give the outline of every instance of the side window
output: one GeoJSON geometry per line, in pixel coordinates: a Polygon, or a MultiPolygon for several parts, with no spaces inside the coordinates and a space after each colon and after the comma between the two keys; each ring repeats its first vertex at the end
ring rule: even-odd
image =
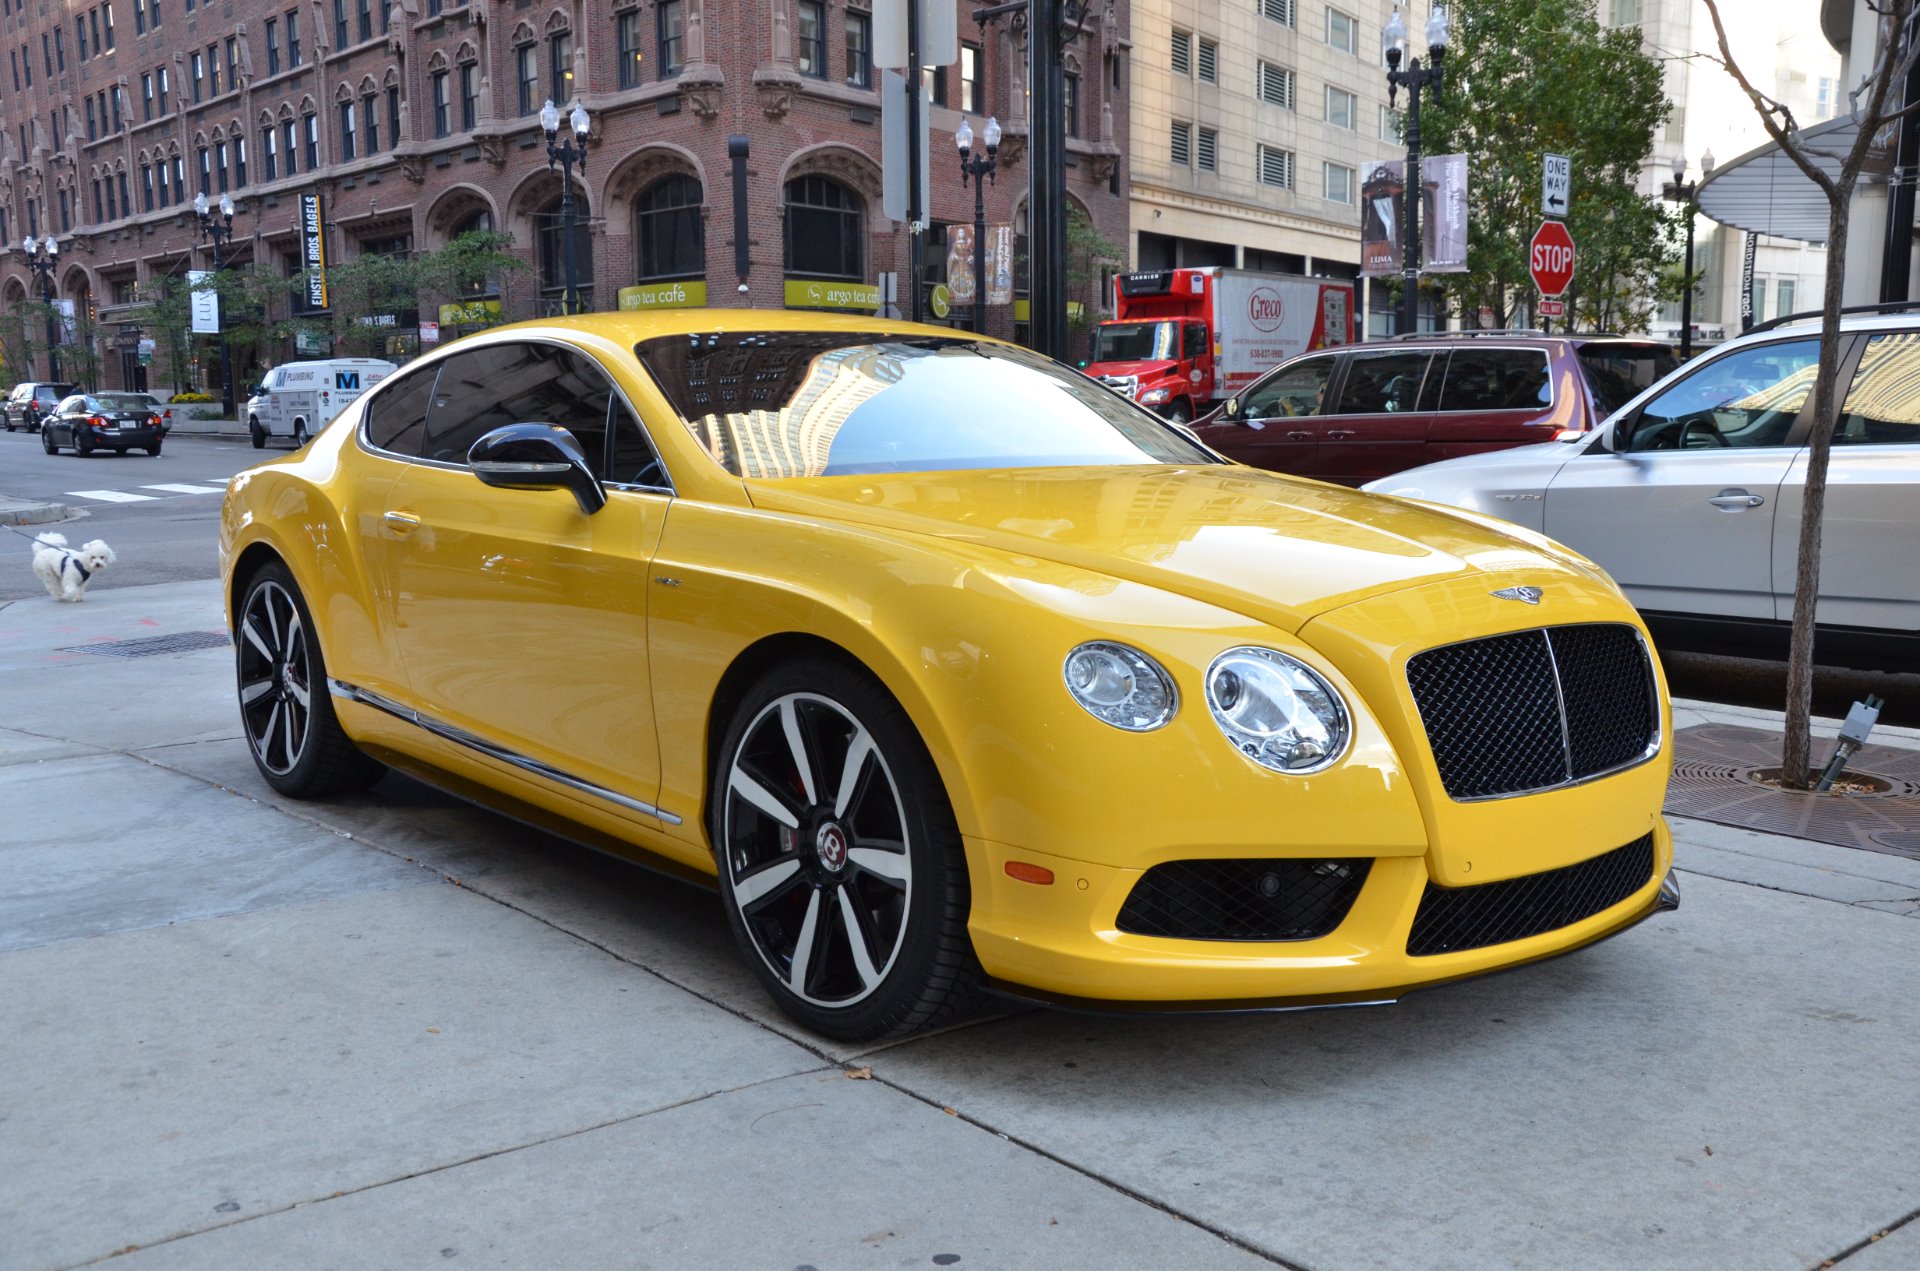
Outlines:
{"type": "Polygon", "coordinates": [[[1817,368],[1818,344],[1810,339],[1754,346],[1716,358],[1648,402],[1641,412],[1627,441],[1630,452],[1783,446],[1812,391],[1817,368]]]}
{"type": "Polygon", "coordinates": [[[1365,414],[1407,412],[1417,409],[1421,387],[1431,356],[1424,351],[1376,355],[1358,354],[1352,356],[1337,410],[1339,414],[1365,414]]]}
{"type": "Polygon", "coordinates": [[[1846,398],[1833,439],[1835,445],[1920,445],[1920,399],[1911,388],[1920,369],[1920,332],[1875,336],[1868,344],[1846,398]]]}
{"type": "Polygon", "coordinates": [[[1537,350],[1482,348],[1454,350],[1447,365],[1437,409],[1441,411],[1480,412],[1523,409],[1538,410],[1551,406],[1551,389],[1546,353],[1537,350]]]}
{"type": "Polygon", "coordinates": [[[1306,360],[1271,377],[1263,384],[1248,392],[1242,404],[1241,416],[1251,419],[1308,416],[1321,414],[1326,390],[1336,359],[1329,357],[1319,357],[1306,360]]]}
{"type": "Polygon", "coordinates": [[[652,445],[641,426],[617,395],[610,405],[612,423],[611,454],[608,470],[603,479],[622,484],[665,487],[669,481],[652,445]]]}
{"type": "Polygon", "coordinates": [[[610,380],[589,356],[557,345],[530,342],[489,346],[450,357],[443,365],[430,417],[423,457],[462,464],[474,442],[493,429],[515,422],[551,423],[572,433],[597,476],[604,476],[609,410],[615,397],[610,380]]]}
{"type": "Polygon", "coordinates": [[[368,407],[367,438],[372,445],[397,454],[411,456],[419,453],[429,399],[432,395],[439,366],[435,365],[405,375],[370,398],[368,407]]]}
{"type": "Polygon", "coordinates": [[[1193,323],[1185,326],[1185,346],[1183,352],[1183,359],[1188,360],[1204,357],[1207,353],[1207,329],[1203,324],[1193,323]]]}

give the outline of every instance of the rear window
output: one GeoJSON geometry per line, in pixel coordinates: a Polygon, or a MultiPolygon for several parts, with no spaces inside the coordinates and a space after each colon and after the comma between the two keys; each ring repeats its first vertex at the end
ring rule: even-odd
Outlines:
{"type": "Polygon", "coordinates": [[[119,394],[105,394],[96,399],[107,409],[125,411],[152,411],[155,407],[151,400],[142,396],[119,394]]]}
{"type": "Polygon", "coordinates": [[[736,475],[753,478],[1094,465],[1213,464],[1221,461],[1167,424],[1088,378],[1023,349],[967,339],[886,333],[748,332],[659,338],[641,343],[635,351],[681,419],[717,462],[736,475]]]}
{"type": "Polygon", "coordinates": [[[1592,344],[1582,347],[1578,353],[1594,401],[1596,422],[1611,414],[1637,395],[1677,369],[1679,362],[1672,350],[1663,345],[1592,344]]]}
{"type": "Polygon", "coordinates": [[[1484,412],[1510,410],[1541,410],[1551,405],[1551,390],[1547,355],[1543,350],[1526,349],[1475,348],[1454,350],[1449,359],[1438,407],[1443,412],[1484,412]]]}

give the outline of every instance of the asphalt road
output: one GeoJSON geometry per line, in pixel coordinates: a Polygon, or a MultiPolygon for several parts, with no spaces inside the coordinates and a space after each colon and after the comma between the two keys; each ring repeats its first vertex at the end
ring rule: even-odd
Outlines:
{"type": "MultiPolygon", "coordinates": [[[[97,454],[84,460],[67,451],[55,456],[44,455],[38,435],[0,432],[0,494],[63,503],[82,513],[82,518],[46,528],[58,529],[74,544],[103,537],[118,553],[118,562],[92,585],[103,588],[211,578],[216,575],[215,538],[221,491],[230,476],[282,451],[255,452],[247,443],[175,435],[169,437],[162,456],[97,454]],[[201,493],[153,488],[165,485],[202,487],[201,493]]],[[[1783,664],[1745,658],[1662,652],[1675,697],[1779,710],[1786,696],[1783,664]]],[[[1920,676],[1827,669],[1816,676],[1815,714],[1843,718],[1851,704],[1871,691],[1887,699],[1881,722],[1920,727],[1920,676]]],[[[28,567],[29,544],[0,533],[0,559],[9,549],[18,555],[17,567],[0,566],[0,602],[39,595],[42,590],[28,567]]]]}
{"type": "MultiPolygon", "coordinates": [[[[160,455],[98,453],[83,459],[69,451],[47,456],[38,434],[0,432],[0,495],[64,504],[82,515],[59,524],[19,527],[25,534],[55,529],[75,545],[97,538],[105,540],[117,553],[117,563],[91,583],[96,588],[116,588],[214,577],[216,528],[222,493],[229,477],[280,451],[255,452],[247,443],[171,435],[160,455]]],[[[30,568],[31,544],[11,534],[0,533],[0,563],[0,602],[45,594],[30,568]]]]}

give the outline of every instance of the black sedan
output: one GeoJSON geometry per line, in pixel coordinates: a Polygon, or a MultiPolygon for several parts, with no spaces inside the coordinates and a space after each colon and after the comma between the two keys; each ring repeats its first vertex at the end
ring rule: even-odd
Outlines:
{"type": "Polygon", "coordinates": [[[143,395],[107,393],[94,395],[78,394],[63,399],[54,413],[43,419],[41,430],[43,449],[51,455],[63,447],[71,447],[82,457],[107,448],[120,455],[135,447],[144,448],[150,456],[160,456],[165,425],[150,400],[143,395]]]}

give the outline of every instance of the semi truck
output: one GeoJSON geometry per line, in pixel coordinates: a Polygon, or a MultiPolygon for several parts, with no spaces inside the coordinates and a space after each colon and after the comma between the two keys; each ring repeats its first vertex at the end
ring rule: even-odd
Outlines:
{"type": "Polygon", "coordinates": [[[1192,420],[1242,389],[1281,360],[1314,349],[1353,342],[1355,287],[1348,281],[1204,266],[1129,273],[1114,277],[1114,319],[1095,325],[1086,373],[1133,400],[1178,422],[1192,420]]]}

